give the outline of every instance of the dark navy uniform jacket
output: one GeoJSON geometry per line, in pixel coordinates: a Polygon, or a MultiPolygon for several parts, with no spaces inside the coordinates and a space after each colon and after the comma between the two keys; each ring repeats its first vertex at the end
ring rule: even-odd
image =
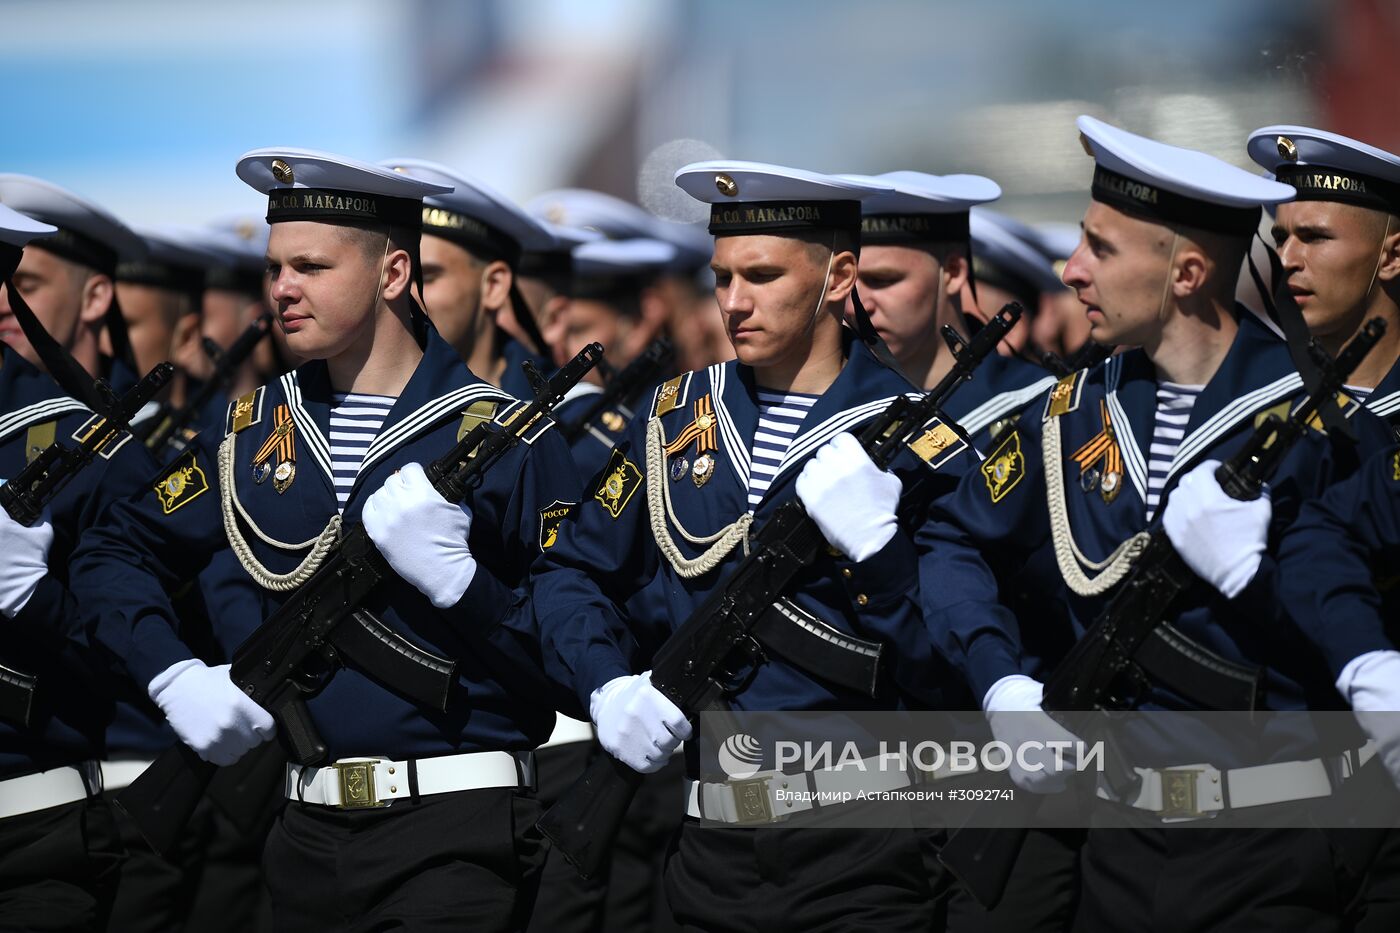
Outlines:
{"type": "MultiPolygon", "coordinates": [[[[1043,437],[1052,420],[1061,432],[1060,463],[1065,504],[1074,542],[1088,561],[1103,561],[1133,534],[1160,526],[1159,515],[1181,476],[1205,459],[1227,459],[1247,441],[1258,418],[1297,397],[1302,387],[1284,344],[1242,310],[1239,332],[1224,361],[1196,401],[1152,523],[1146,515],[1147,463],[1155,419],[1157,378],[1153,364],[1142,350],[1131,350],[1061,381],[1044,399],[1029,408],[989,454],[979,470],[965,475],[956,493],[933,504],[933,520],[920,532],[922,591],[932,635],[966,676],[978,698],[1005,675],[1026,672],[1017,621],[997,599],[996,585],[979,550],[992,555],[1027,553],[1052,547],[1043,437]],[[1085,482],[1074,456],[1105,431],[1105,409],[1122,455],[1123,474],[1116,497],[1105,497],[1101,484],[1085,482]]],[[[1266,668],[1266,707],[1274,709],[1316,708],[1333,702],[1336,693],[1315,649],[1266,594],[1244,596],[1234,605],[1202,583],[1172,623],[1186,635],[1230,660],[1266,668]]],[[[1337,469],[1323,435],[1310,431],[1285,460],[1270,484],[1273,512],[1269,541],[1276,543],[1302,503],[1330,484],[1337,469]]],[[[1066,601],[1076,636],[1092,623],[1111,595],[1081,598],[1062,584],[1060,593],[1045,596],[1066,601]]],[[[1157,690],[1143,708],[1185,708],[1179,698],[1157,690]]]]}
{"type": "Polygon", "coordinates": [[[1332,487],[1318,499],[1306,503],[1284,537],[1277,558],[1281,598],[1293,616],[1319,646],[1334,677],[1356,656],[1375,650],[1395,650],[1400,632],[1400,446],[1374,453],[1352,477],[1332,487]]]}
{"type": "MultiPolygon", "coordinates": [[[[646,411],[633,420],[597,481],[587,489],[574,519],[564,524],[535,581],[535,609],[545,630],[568,640],[546,645],[546,661],[569,667],[569,658],[592,654],[591,671],[568,670],[579,685],[581,700],[609,679],[632,671],[606,645],[578,644],[592,627],[558,625],[558,617],[607,619],[625,610],[642,644],[652,649],[684,622],[744,557],[739,543],[712,570],[686,578],[661,551],[653,524],[660,526],[684,559],[696,559],[708,546],[685,539],[713,537],[748,512],[749,459],[759,415],[752,369],[731,361],[681,375],[657,388],[646,411]],[[666,442],[673,443],[707,414],[713,417],[712,449],[698,450],[704,436],[665,458],[659,472],[647,460],[647,433],[658,423],[666,442]],[[697,484],[694,471],[704,455],[713,459],[707,480],[697,484]]],[[[896,708],[892,685],[912,679],[905,671],[915,671],[935,690],[938,676],[928,673],[935,656],[919,619],[916,567],[911,539],[899,532],[879,554],[859,564],[828,553],[791,583],[787,595],[799,608],[839,632],[883,646],[881,687],[875,696],[819,678],[772,654],[729,699],[740,710],[840,710],[896,708]]],[[[848,362],[834,383],[813,406],[752,520],[756,530],[795,495],[795,480],[809,457],[840,431],[855,432],[912,387],[903,378],[880,364],[862,344],[850,341],[848,362]]],[[[971,456],[962,444],[935,432],[923,460],[906,449],[894,463],[906,489],[901,508],[944,487],[971,456]]]]}
{"type": "MultiPolygon", "coordinates": [[[[586,481],[596,476],[606,465],[613,448],[623,437],[626,426],[633,418],[635,412],[624,406],[617,406],[599,414],[581,435],[570,443],[570,450],[580,477],[586,481]]],[[[555,409],[555,420],[561,424],[571,424],[593,405],[603,388],[593,383],[580,382],[555,409]]]]}
{"type": "Polygon", "coordinates": [[[1369,412],[1387,422],[1392,429],[1392,439],[1400,442],[1400,361],[1397,361],[1379,383],[1368,398],[1365,407],[1369,412]]]}
{"type": "Polygon", "coordinates": [[[533,399],[533,389],[522,367],[522,363],[528,361],[534,364],[542,376],[547,377],[557,368],[548,358],[536,354],[523,344],[506,334],[501,352],[506,364],[502,377],[502,390],[514,398],[528,400],[533,399]]]}
{"type": "MultiPolygon", "coordinates": [[[[259,561],[275,574],[295,569],[338,510],[331,474],[328,420],[333,396],[325,363],[312,362],[238,401],[229,410],[228,435],[219,446],[203,435],[148,491],[112,507],[104,524],[86,535],[73,563],[95,634],[144,683],[172,664],[191,656],[161,591],[163,583],[192,578],[229,544],[223,518],[227,512],[259,561]],[[257,483],[253,460],[275,429],[278,406],[285,406],[293,424],[295,469],[290,486],[278,493],[274,477],[257,483]]],[[[459,751],[532,749],[548,737],[555,717],[550,695],[529,678],[538,669],[531,645],[519,637],[531,627],[505,628],[501,620],[526,609],[525,573],[544,543],[542,523],[565,503],[578,501],[578,486],[564,445],[548,422],[494,466],[464,502],[473,513],[470,544],[479,568],[458,606],[441,612],[411,585],[398,579],[383,582],[366,606],[402,635],[436,654],[458,661],[458,679],[445,713],[421,709],[353,669],[341,669],[307,706],[333,757],[367,756],[420,757],[459,751]]],[[[426,463],[445,454],[474,417],[508,418],[521,405],[472,375],[445,342],[429,329],[424,356],[369,449],[345,508],[344,521],[357,522],[364,501],[397,469],[411,462],[426,463]]],[[[226,644],[239,642],[262,620],[248,617],[241,635],[219,635],[226,644]]],[[[286,595],[268,592],[269,606],[281,604],[286,595]]]]}
{"type": "Polygon", "coordinates": [[[948,404],[947,413],[958,421],[980,451],[985,452],[998,428],[1008,428],[1025,407],[1048,391],[1058,380],[1043,368],[1015,357],[1004,357],[994,352],[980,363],[972,378],[961,387],[948,404]]]}
{"type": "MultiPolygon", "coordinates": [[[[54,538],[48,559],[49,573],[15,619],[0,620],[0,663],[39,678],[30,728],[24,731],[0,722],[0,776],[12,776],[103,756],[103,736],[112,719],[114,685],[102,660],[88,645],[71,588],[70,557],[82,531],[92,526],[107,501],[143,486],[157,469],[143,447],[128,434],[123,434],[64,486],[50,505],[54,538]]],[[[0,353],[0,477],[12,480],[51,439],[73,446],[97,417],[81,403],[65,395],[51,378],[8,349],[0,353]]]]}

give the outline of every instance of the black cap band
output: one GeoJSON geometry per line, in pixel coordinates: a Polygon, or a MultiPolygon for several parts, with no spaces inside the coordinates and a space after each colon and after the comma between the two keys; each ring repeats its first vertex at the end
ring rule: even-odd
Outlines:
{"type": "Polygon", "coordinates": [[[521,249],[519,242],[498,229],[471,216],[431,205],[423,205],[421,212],[423,233],[449,240],[486,259],[501,259],[514,269],[520,263],[521,249]]]}
{"type": "Polygon", "coordinates": [[[1009,293],[1023,304],[1027,312],[1027,316],[1038,307],[1040,288],[1030,280],[1006,269],[980,255],[974,255],[972,259],[973,275],[976,281],[987,286],[1001,289],[1009,293]]]}
{"type": "Polygon", "coordinates": [[[1278,180],[1295,188],[1297,192],[1296,200],[1333,201],[1391,213],[1400,213],[1400,186],[1369,175],[1323,166],[1300,166],[1291,164],[1279,166],[1275,173],[1278,180]]]}
{"type": "Polygon", "coordinates": [[[1251,236],[1257,229],[1261,213],[1260,207],[1240,208],[1226,207],[1195,198],[1180,195],[1117,173],[1096,164],[1091,191],[1092,197],[1101,202],[1161,223],[1178,224],[1230,235],[1251,236]]]}
{"type": "Polygon", "coordinates": [[[288,221],[309,221],[327,223],[352,221],[377,223],[398,228],[418,230],[421,223],[422,202],[417,199],[401,198],[332,189],[304,188],[278,188],[270,191],[266,219],[269,224],[288,221]]]}
{"type": "Polygon", "coordinates": [[[939,214],[876,214],[863,217],[861,225],[862,243],[868,245],[943,242],[966,243],[969,238],[969,214],[966,210],[939,214]]]}
{"type": "Polygon", "coordinates": [[[59,257],[91,268],[106,275],[115,276],[118,260],[117,251],[91,237],[67,228],[60,227],[55,234],[32,242],[34,248],[45,250],[59,257]]]}
{"type": "Polygon", "coordinates": [[[122,261],[116,267],[116,279],[120,282],[157,287],[172,291],[196,296],[201,294],[205,287],[206,271],[198,267],[158,262],[148,260],[122,261]]]}
{"type": "Polygon", "coordinates": [[[731,204],[712,204],[708,230],[713,236],[776,234],[780,235],[813,230],[846,230],[858,235],[861,226],[860,205],[858,201],[782,201],[746,202],[731,204]]]}

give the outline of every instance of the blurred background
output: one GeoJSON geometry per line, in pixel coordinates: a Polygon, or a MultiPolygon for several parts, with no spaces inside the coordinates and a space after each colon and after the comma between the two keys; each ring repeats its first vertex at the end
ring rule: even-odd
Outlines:
{"type": "Polygon", "coordinates": [[[417,156],[446,162],[523,200],[553,186],[583,185],[631,199],[670,219],[699,219],[704,213],[670,184],[671,172],[684,161],[720,155],[840,172],[977,172],[996,178],[1006,193],[998,208],[1028,221],[1078,221],[1092,166],[1080,150],[1072,118],[1083,112],[1247,166],[1243,143],[1250,129],[1273,122],[1310,123],[1400,149],[1400,3],[1389,0],[1178,0],[1153,5],[1104,0],[704,0],[242,0],[238,4],[161,0],[6,0],[0,3],[0,77],[6,89],[0,170],[39,174],[98,200],[130,223],[189,222],[261,210],[261,200],[232,173],[237,155],[253,147],[290,144],[364,157],[417,156]]]}

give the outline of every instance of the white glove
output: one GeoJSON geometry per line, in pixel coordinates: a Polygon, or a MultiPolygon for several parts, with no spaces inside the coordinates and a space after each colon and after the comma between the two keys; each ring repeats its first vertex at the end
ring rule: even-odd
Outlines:
{"type": "Polygon", "coordinates": [[[1081,740],[1062,726],[1042,710],[1043,684],[1032,678],[1020,674],[1003,677],[988,690],[983,703],[994,738],[1007,744],[1012,752],[1009,774],[1017,787],[1032,793],[1055,793],[1065,789],[1077,766],[1077,749],[1081,740]],[[1057,759],[1056,747],[1049,744],[1064,742],[1057,759]]]}
{"type": "Polygon", "coordinates": [[[33,595],[40,581],[47,574],[47,558],[53,539],[53,530],[48,509],[44,510],[39,521],[33,527],[27,527],[14,520],[5,509],[0,508],[0,552],[3,556],[0,573],[0,612],[10,618],[19,613],[33,595]]]}
{"type": "Polygon", "coordinates": [[[1400,787],[1400,651],[1384,650],[1369,652],[1352,659],[1344,668],[1336,684],[1337,688],[1353,708],[1358,723],[1367,736],[1377,745],[1382,761],[1393,782],[1400,787]]]}
{"type": "Polygon", "coordinates": [[[895,476],[876,467],[852,434],[843,432],[824,445],[804,467],[796,482],[797,495],[829,543],[856,562],[864,561],[884,547],[897,531],[895,512],[902,489],[901,481],[895,476]]]}
{"type": "Polygon", "coordinates": [[[1267,488],[1257,500],[1235,500],[1222,490],[1214,475],[1221,461],[1207,460],[1188,472],[1170,496],[1163,517],[1163,526],[1171,542],[1190,569],[1228,598],[1234,598],[1247,586],[1257,572],[1266,547],[1271,507],[1267,488]]]}
{"type": "Polygon", "coordinates": [[[470,551],[468,539],[473,517],[468,507],[447,502],[433,487],[420,464],[412,463],[392,475],[366,502],[362,512],[362,520],[368,534],[387,561],[401,577],[415,586],[438,608],[446,609],[459,602],[475,575],[477,563],[470,551]]]}
{"type": "Polygon", "coordinates": [[[275,722],[270,714],[250,698],[230,680],[228,664],[210,668],[197,658],[176,663],[152,679],[148,687],[148,693],[164,714],[178,737],[204,760],[222,767],[232,765],[253,748],[272,738],[276,731],[275,722]]]}
{"type": "Polygon", "coordinates": [[[615,678],[593,692],[590,698],[590,714],[595,726],[599,742],[608,753],[640,773],[652,773],[664,766],[680,743],[691,736],[691,725],[683,713],[650,683],[650,671],[643,674],[615,678]]]}

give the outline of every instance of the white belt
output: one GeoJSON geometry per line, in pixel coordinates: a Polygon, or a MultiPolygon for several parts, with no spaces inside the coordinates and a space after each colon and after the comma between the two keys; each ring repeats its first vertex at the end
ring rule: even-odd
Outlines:
{"type": "Polygon", "coordinates": [[[108,791],[114,791],[124,789],[134,782],[153,762],[153,760],[121,760],[117,761],[104,761],[100,762],[103,790],[108,791]]]}
{"type": "Polygon", "coordinates": [[[80,801],[101,793],[102,777],[96,761],[88,761],[76,766],[68,766],[0,781],[0,819],[16,816],[80,801]]]}
{"type": "Polygon", "coordinates": [[[551,747],[560,745],[591,741],[594,736],[594,731],[591,723],[556,714],[556,724],[550,737],[540,748],[551,747]]]}
{"type": "MultiPolygon", "coordinates": [[[[392,801],[412,797],[409,762],[375,758],[353,758],[339,760],[326,767],[287,766],[285,792],[289,800],[344,809],[353,809],[389,806],[392,801]]],[[[416,759],[417,793],[422,796],[486,788],[533,786],[535,779],[533,753],[493,751],[416,759]]]]}
{"type": "Polygon", "coordinates": [[[686,779],[686,816],[713,822],[752,824],[781,822],[798,813],[855,801],[858,794],[877,794],[973,773],[978,768],[954,769],[947,761],[936,770],[882,768],[879,756],[863,759],[864,771],[853,764],[842,768],[789,774],[779,771],[759,771],[750,777],[719,782],[704,782],[686,779]]]}
{"type": "Polygon", "coordinates": [[[1355,752],[1329,757],[1222,770],[1206,764],[1194,764],[1162,769],[1133,768],[1140,778],[1138,792],[1130,799],[1119,799],[1101,781],[1097,791],[1098,797],[1152,813],[1166,823],[1214,818],[1223,811],[1327,797],[1333,793],[1336,782],[1348,779],[1377,753],[1374,743],[1368,742],[1355,752]]]}

